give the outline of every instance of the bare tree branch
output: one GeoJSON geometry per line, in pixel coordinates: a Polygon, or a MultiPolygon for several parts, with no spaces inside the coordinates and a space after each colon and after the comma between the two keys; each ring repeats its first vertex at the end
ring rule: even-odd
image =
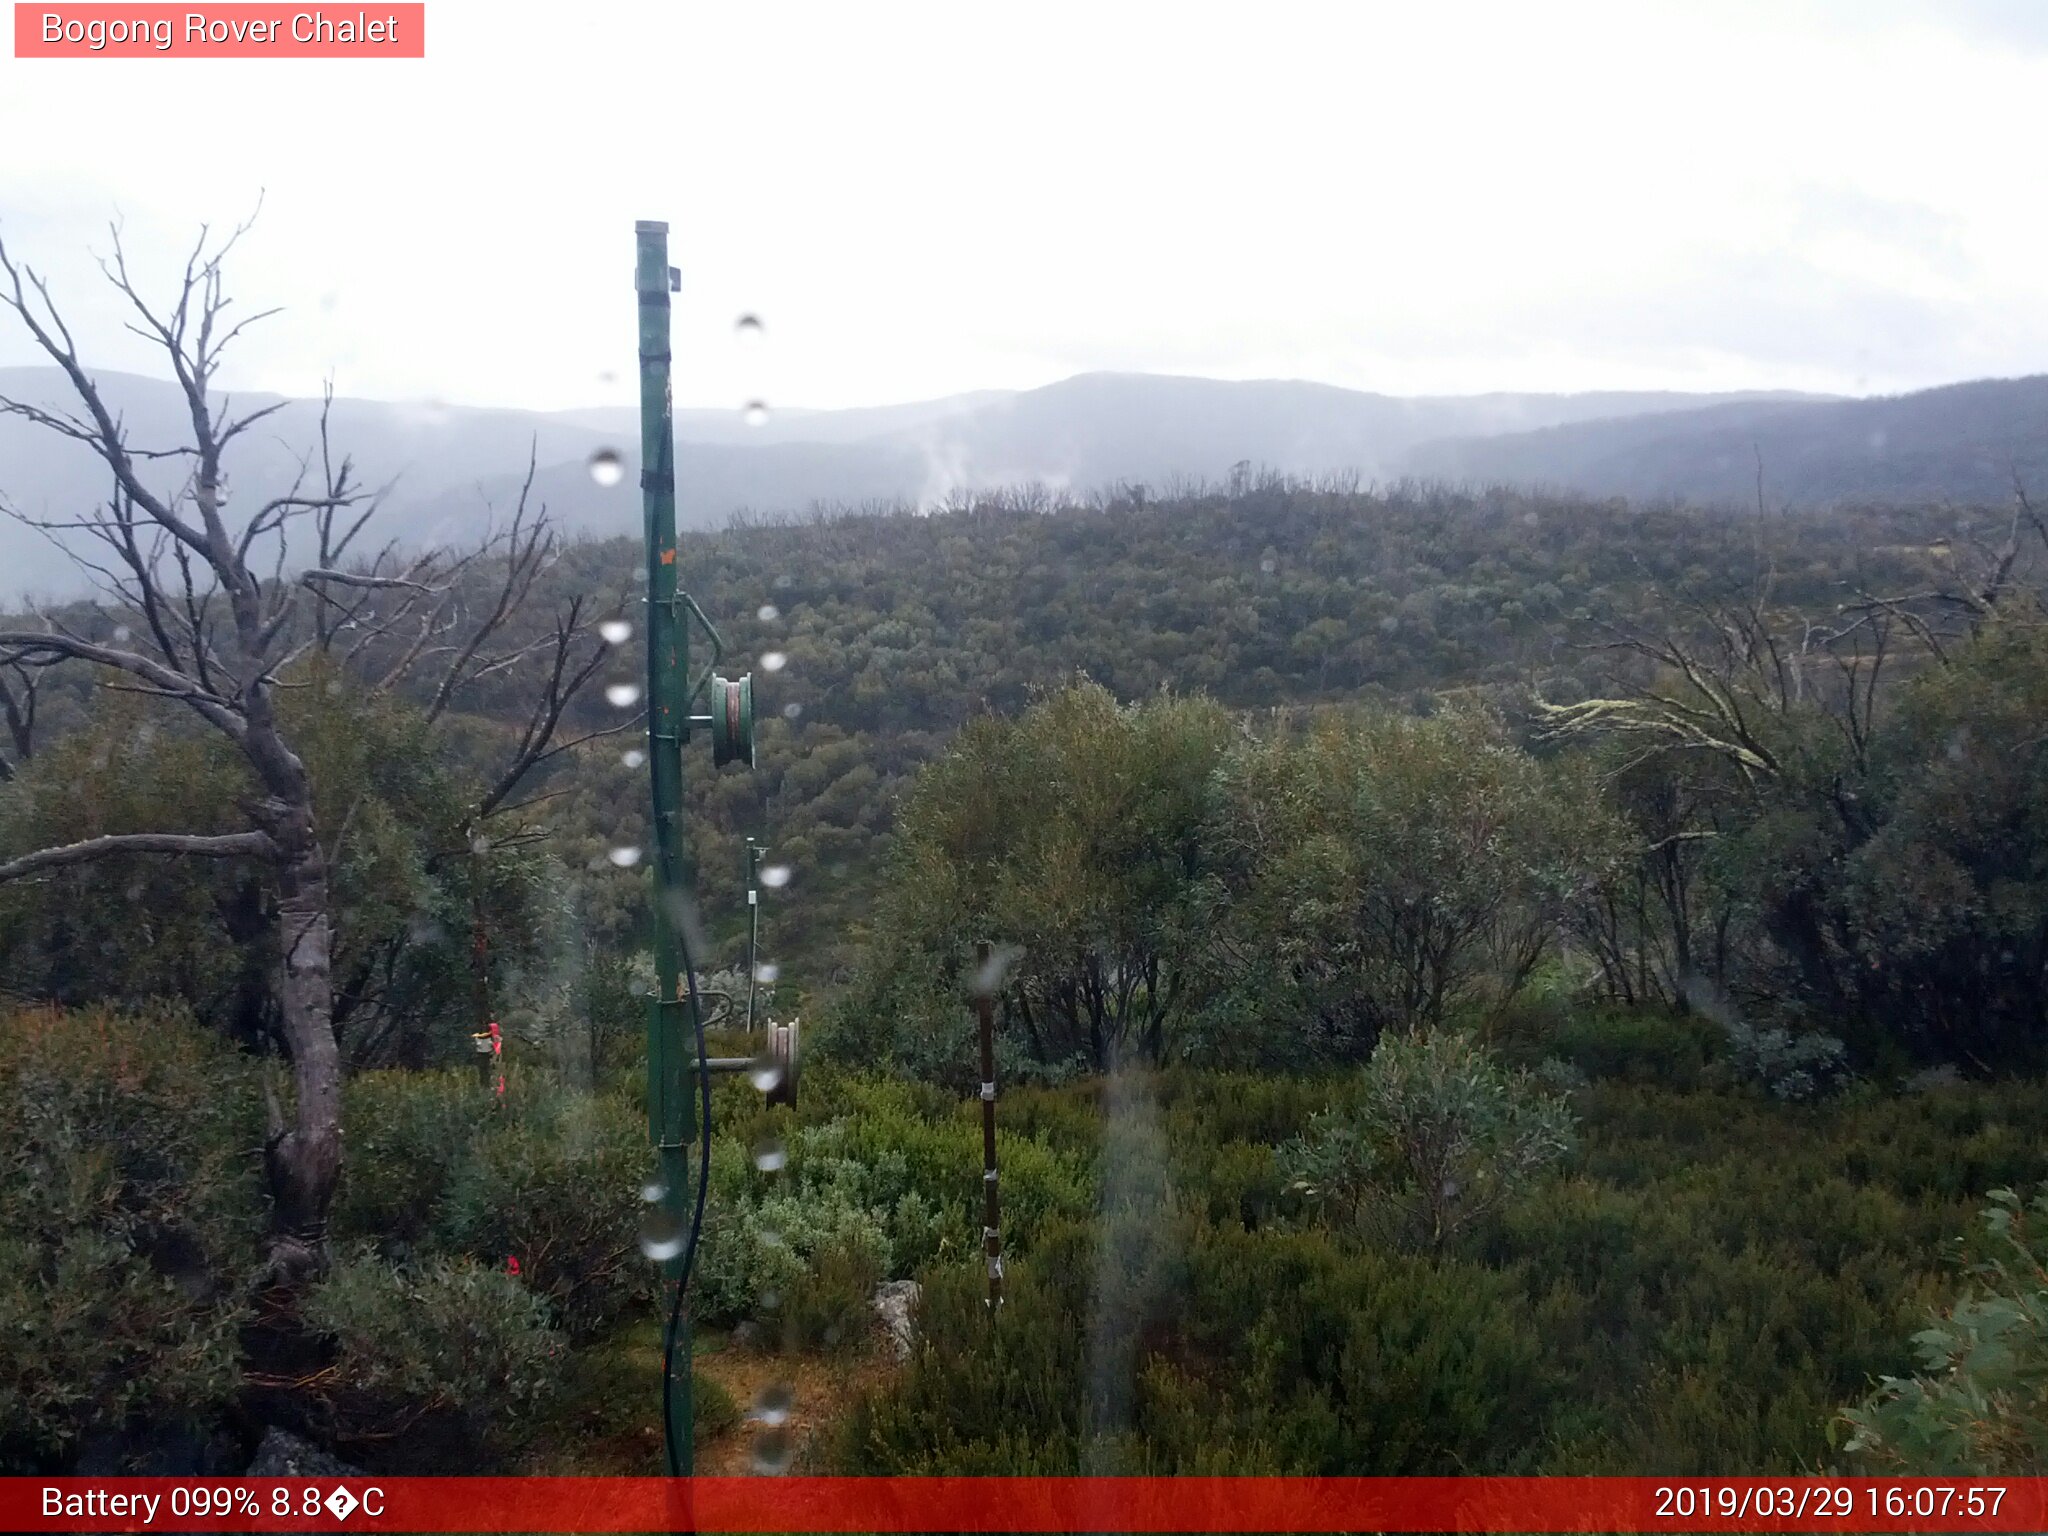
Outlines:
{"type": "Polygon", "coordinates": [[[161,854],[207,858],[274,857],[277,847],[264,832],[251,832],[209,835],[145,833],[107,835],[67,845],[44,849],[0,864],[0,883],[14,880],[48,869],[70,866],[124,854],[161,854]]]}

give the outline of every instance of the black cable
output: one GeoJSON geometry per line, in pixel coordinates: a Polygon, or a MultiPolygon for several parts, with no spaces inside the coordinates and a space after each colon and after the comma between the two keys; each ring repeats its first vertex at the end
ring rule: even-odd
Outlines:
{"type": "Polygon", "coordinates": [[[685,1292],[693,1271],[708,1194],[712,1106],[706,1037],[693,960],[680,922],[677,927],[694,1028],[701,1096],[701,1133],[698,1182],[692,1221],[683,1253],[665,1333],[663,1356],[663,1413],[664,1437],[670,1476],[682,1476],[679,1450],[675,1442],[672,1411],[674,1356],[685,1292]]]}

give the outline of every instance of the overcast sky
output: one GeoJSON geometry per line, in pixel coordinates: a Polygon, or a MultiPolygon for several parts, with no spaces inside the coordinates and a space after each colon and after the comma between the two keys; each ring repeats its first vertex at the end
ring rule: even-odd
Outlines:
{"type": "MultiPolygon", "coordinates": [[[[311,393],[329,372],[347,394],[548,408],[632,400],[632,221],[666,218],[685,282],[677,313],[678,403],[843,406],[1039,384],[1093,368],[1312,379],[1389,392],[1778,387],[1868,393],[2048,369],[2048,205],[2037,173],[2048,87],[2048,4],[1843,0],[1843,4],[1281,3],[678,3],[428,0],[428,58],[415,61],[0,60],[0,239],[48,272],[94,358],[134,367],[89,257],[118,211],[136,263],[166,279],[201,220],[231,224],[265,194],[264,213],[231,270],[246,303],[288,307],[240,348],[230,384],[311,393]],[[750,310],[766,322],[761,346],[739,345],[731,323],[750,310]]],[[[7,328],[0,363],[31,360],[7,328]]]]}

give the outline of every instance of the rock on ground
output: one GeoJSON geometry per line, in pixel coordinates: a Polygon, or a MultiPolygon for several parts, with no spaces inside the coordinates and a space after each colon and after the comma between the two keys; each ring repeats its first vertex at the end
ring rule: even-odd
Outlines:
{"type": "Polygon", "coordinates": [[[916,1342],[914,1311],[922,1290],[917,1282],[908,1280],[885,1281],[876,1291],[871,1304],[882,1320],[898,1360],[908,1360],[916,1342]]]}
{"type": "Polygon", "coordinates": [[[362,1476],[366,1474],[306,1441],[274,1426],[267,1429],[245,1476],[258,1477],[326,1478],[362,1476]]]}

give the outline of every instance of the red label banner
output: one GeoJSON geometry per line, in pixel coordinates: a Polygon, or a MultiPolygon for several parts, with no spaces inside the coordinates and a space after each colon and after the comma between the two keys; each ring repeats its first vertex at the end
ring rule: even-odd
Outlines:
{"type": "Polygon", "coordinates": [[[8,1531],[769,1532],[1803,1532],[2036,1532],[2048,1529],[2048,1479],[1588,1478],[828,1478],[370,1478],[353,1479],[0,1478],[0,1528],[8,1531]]]}
{"type": "Polygon", "coordinates": [[[16,58],[425,58],[425,6],[422,2],[318,6],[261,3],[171,4],[43,4],[17,0],[14,6],[14,51],[16,58]]]}

